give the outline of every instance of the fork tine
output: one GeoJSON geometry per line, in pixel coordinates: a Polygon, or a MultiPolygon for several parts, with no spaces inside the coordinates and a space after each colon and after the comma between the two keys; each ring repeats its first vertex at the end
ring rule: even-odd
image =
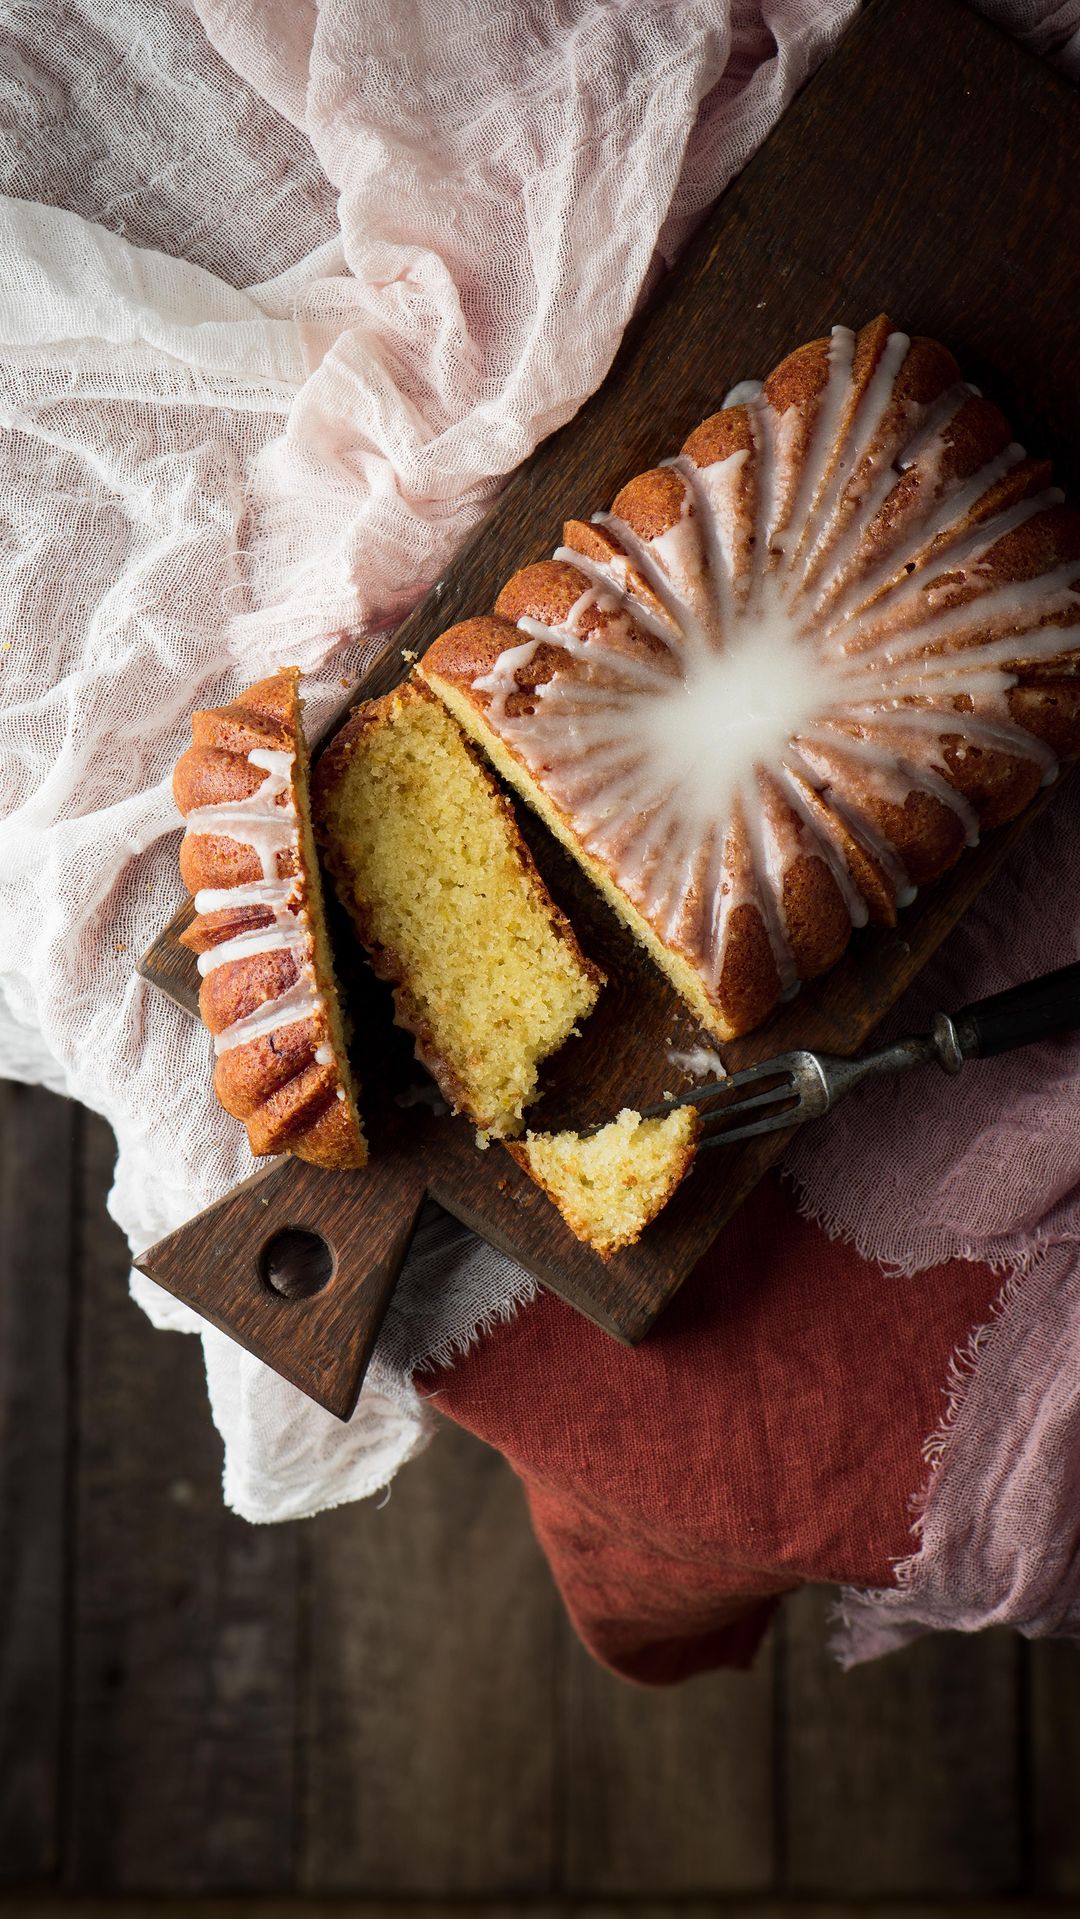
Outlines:
{"type": "Polygon", "coordinates": [[[715,1082],[719,1085],[743,1085],[767,1077],[774,1077],[782,1073],[793,1074],[803,1054],[793,1052],[775,1056],[744,1069],[729,1077],[723,1082],[715,1082]]]}
{"type": "Polygon", "coordinates": [[[792,1075],[785,1075],[784,1082],[761,1093],[733,1101],[728,1105],[704,1112],[701,1117],[703,1127],[763,1106],[774,1105],[780,1101],[799,1097],[792,1075]]]}
{"type": "MultiPolygon", "coordinates": [[[[779,1056],[721,1079],[706,1082],[682,1094],[666,1098],[660,1102],[640,1109],[641,1118],[661,1117],[677,1107],[704,1102],[763,1079],[785,1079],[790,1087],[796,1086],[795,1055],[788,1054],[779,1056]]],[[[730,1111],[762,1103],[760,1095],[752,1099],[733,1101],[730,1111]]],[[[772,1098],[783,1095],[784,1087],[778,1086],[771,1089],[765,1097],[772,1098]]]]}
{"type": "Polygon", "coordinates": [[[797,1105],[783,1109],[749,1124],[728,1129],[720,1128],[711,1132],[703,1132],[698,1138],[697,1149],[702,1150],[707,1147],[735,1142],[772,1131],[778,1131],[799,1124],[799,1110],[797,1105]]]}

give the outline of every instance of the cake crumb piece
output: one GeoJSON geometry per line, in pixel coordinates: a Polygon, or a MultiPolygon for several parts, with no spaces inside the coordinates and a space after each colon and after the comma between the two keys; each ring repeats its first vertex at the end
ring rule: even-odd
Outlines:
{"type": "Polygon", "coordinates": [[[660,1118],[645,1118],[633,1109],[624,1109],[614,1121],[592,1133],[527,1134],[523,1141],[504,1141],[515,1160],[547,1193],[576,1236],[607,1259],[618,1249],[632,1244],[668,1202],[694,1160],[700,1121],[696,1110],[687,1104],[660,1118]]]}

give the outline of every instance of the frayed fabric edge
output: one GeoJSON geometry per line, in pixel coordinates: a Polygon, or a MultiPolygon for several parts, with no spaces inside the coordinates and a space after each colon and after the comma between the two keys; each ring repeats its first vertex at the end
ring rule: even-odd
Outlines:
{"type": "Polygon", "coordinates": [[[923,1485],[912,1494],[909,1503],[913,1516],[910,1532],[918,1544],[913,1552],[893,1561],[894,1585],[889,1588],[866,1589],[842,1588],[830,1616],[829,1649],[844,1670],[894,1652],[937,1628],[907,1616],[907,1605],[918,1592],[925,1548],[924,1539],[928,1507],[953,1444],[981,1362],[1015,1308],[1039,1259],[1034,1257],[1010,1268],[988,1315],[949,1356],[944,1389],[946,1404],[940,1421],[923,1442],[922,1457],[929,1471],[923,1485]]]}
{"type": "MultiPolygon", "coordinates": [[[[268,1509],[268,1502],[249,1499],[246,1486],[240,1475],[230,1470],[228,1448],[222,1476],[222,1495],[225,1506],[248,1524],[268,1526],[313,1519],[323,1512],[390,1494],[392,1483],[400,1469],[427,1449],[435,1434],[435,1419],[419,1395],[420,1401],[415,1426],[403,1445],[393,1455],[392,1460],[378,1478],[358,1491],[347,1481],[341,1492],[292,1503],[286,1498],[274,1509],[268,1509]]],[[[379,1508],[386,1502],[382,1498],[379,1508]]]]}
{"type": "Polygon", "coordinates": [[[528,1274],[519,1268],[522,1283],[511,1294],[488,1305],[471,1325],[465,1329],[457,1328],[447,1333],[423,1354],[406,1362],[406,1369],[422,1399],[430,1400],[436,1397],[436,1393],[425,1394],[417,1382],[417,1375],[451,1365],[459,1358],[466,1356],[479,1342],[482,1337],[511,1322],[522,1307],[529,1305],[538,1297],[540,1288],[528,1274]]]}
{"type": "Polygon", "coordinates": [[[934,1266],[958,1259],[986,1266],[991,1272],[1026,1273],[1042,1258],[1056,1240],[1035,1226],[1023,1246],[1008,1249],[966,1240],[949,1247],[927,1240],[920,1251],[913,1250],[906,1256],[882,1258],[855,1225],[812,1200],[795,1169],[781,1163],[780,1174],[793,1187],[797,1213],[818,1227],[830,1240],[853,1247],[863,1259],[875,1263],[890,1277],[910,1278],[934,1266]]]}
{"type": "MultiPolygon", "coordinates": [[[[510,1296],[490,1304],[471,1325],[448,1333],[421,1357],[407,1359],[402,1367],[417,1398],[416,1424],[381,1475],[360,1492],[348,1485],[335,1497],[320,1496],[314,1503],[301,1502],[293,1506],[287,1500],[275,1510],[260,1509],[259,1502],[249,1500],[244,1487],[229,1472],[227,1458],[223,1481],[225,1505],[250,1524],[272,1524],[314,1517],[322,1511],[363,1500],[379,1499],[380,1509],[389,1497],[398,1471],[425,1450],[435,1436],[438,1392],[423,1390],[422,1372],[448,1365],[471,1350],[483,1335],[512,1320],[520,1308],[537,1297],[540,1287],[520,1268],[520,1284],[510,1296]]],[[[379,1391],[377,1355],[371,1385],[379,1391]]]]}
{"type": "MultiPolygon", "coordinates": [[[[913,1508],[917,1515],[914,1530],[922,1531],[922,1520],[936,1475],[944,1459],[982,1358],[1038,1262],[1033,1260],[1009,1269],[1000,1291],[990,1307],[988,1319],[975,1327],[951,1355],[946,1374],[946,1405],[941,1420],[923,1442],[922,1457],[930,1471],[921,1493],[913,1497],[913,1508]]],[[[897,1579],[902,1584],[899,1567],[913,1564],[910,1558],[898,1563],[897,1579]]]]}

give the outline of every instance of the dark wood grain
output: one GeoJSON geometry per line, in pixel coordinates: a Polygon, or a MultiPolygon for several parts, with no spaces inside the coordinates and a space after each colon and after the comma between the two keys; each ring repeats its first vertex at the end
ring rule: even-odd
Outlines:
{"type": "Polygon", "coordinates": [[[681,1689],[628,1688],[596,1665],[576,1641],[567,1646],[563,1699],[564,1831],[563,1887],[570,1897],[592,1900],[631,1896],[650,1886],[664,1884],[671,1894],[685,1896],[721,1885],[731,1894],[764,1894],[773,1887],[775,1864],[774,1741],[777,1735],[772,1641],[766,1640],[750,1672],[717,1672],[681,1689]]]}
{"type": "MultiPolygon", "coordinates": [[[[1066,484],[1078,480],[1080,401],[1069,315],[1080,292],[1080,200],[1074,190],[1077,144],[1075,96],[1054,75],[953,0],[875,0],[720,203],[652,304],[631,328],[601,392],[513,478],[481,530],[399,632],[397,650],[362,686],[366,697],[402,676],[402,650],[419,653],[453,620],[488,609],[509,571],[553,548],[563,519],[607,504],[621,483],[676,447],[736,379],[765,372],[788,350],[840,320],[857,326],[885,306],[903,327],[944,337],[966,370],[1005,404],[1035,450],[1053,453],[1066,484]]],[[[447,1120],[417,1144],[430,1194],[615,1336],[640,1339],[726,1219],[783,1146],[783,1135],[707,1156],[639,1245],[605,1264],[573,1238],[542,1194],[501,1152],[476,1153],[466,1124],[447,1120]]],[[[575,1111],[584,1123],[653,1100],[681,1083],[666,1054],[698,1037],[694,1021],[562,852],[527,827],[552,889],[613,981],[581,1037],[552,1064],[532,1123],[575,1111]]],[[[918,899],[895,932],[858,934],[843,964],[725,1054],[739,1067],[797,1043],[850,1054],[863,1044],[1027,827],[1024,819],[994,835],[918,899]]],[[[195,973],[172,928],[142,964],[145,974],[191,1009],[195,973]]],[[[294,1172],[273,1173],[261,1196],[289,1211],[294,1172]]],[[[184,1240],[169,1242],[170,1284],[187,1285],[184,1240]]],[[[256,1348],[274,1366],[290,1360],[283,1343],[256,1348]]],[[[339,1205],[328,1175],[326,1207],[339,1205]]],[[[191,1245],[205,1251],[206,1226],[191,1245]]]]}
{"type": "MultiPolygon", "coordinates": [[[[222,1897],[212,1894],[199,1900],[196,1916],[190,1902],[167,1898],[153,1901],[152,1919],[521,1919],[522,1903],[512,1899],[441,1903],[427,1898],[365,1898],[354,1903],[305,1898],[275,1899],[271,1906],[257,1897],[222,1897]]],[[[1050,1900],[979,1899],[977,1906],[955,1900],[905,1901],[887,1900],[860,1902],[857,1907],[842,1898],[808,1901],[797,1899],[723,1900],[719,1904],[720,1919],[1072,1919],[1075,1907],[1050,1900]]],[[[694,1898],[652,1893],[639,1897],[606,1900],[590,1909],[569,1908],[580,1919],[719,1919],[716,1896],[703,1893],[694,1898]]],[[[70,1919],[70,1903],[39,1895],[11,1904],[5,1919],[70,1919]]],[[[565,1900],[528,1901],[528,1919],[568,1919],[565,1900]]],[[[116,1904],[95,1898],[79,1901],[78,1919],[117,1919],[116,1904]]]]}
{"type": "Polygon", "coordinates": [[[859,1899],[866,1919],[1056,1919],[1079,1892],[1080,1654],[1073,1646],[943,1638],[931,1673],[925,1647],[897,1654],[849,1682],[830,1668],[822,1594],[785,1601],[798,1647],[790,1676],[782,1645],[776,1695],[768,1643],[752,1675],[716,1675],[661,1694],[629,1689],[587,1662],[560,1611],[509,1466],[465,1435],[446,1433],[398,1478],[388,1506],[340,1509],[299,1525],[251,1530],[221,1511],[220,1450],[208,1430],[197,1342],[153,1333],[126,1297],[126,1252],[102,1211],[111,1173],[110,1139],[96,1121],[82,1173],[81,1262],[49,1215],[59,1211],[80,1116],[50,1095],[0,1085],[6,1176],[0,1179],[0,1606],[3,1610],[0,1823],[11,1919],[71,1919],[117,1919],[116,1887],[139,1885],[160,1919],[190,1919],[195,1894],[202,1919],[267,1919],[271,1884],[274,1919],[327,1919],[327,1900],[360,1900],[366,1919],[435,1919],[455,1885],[458,1911],[520,1919],[523,1891],[533,1919],[566,1919],[567,1901],[602,1900],[603,1919],[716,1919],[718,1901],[732,1919],[852,1919],[851,1881],[950,1890],[859,1899]],[[78,1393],[63,1390],[70,1290],[89,1284],[78,1393]],[[56,1452],[66,1407],[84,1455],[66,1524],[56,1452]],[[751,1896],[770,1836],[765,1779],[773,1758],[772,1882],[751,1896]],[[55,1896],[56,1821],[69,1832],[68,1898],[55,1896]],[[1020,1860],[1019,1902],[986,1893],[988,1864],[1001,1882],[1020,1860]],[[56,1268],[16,1253],[29,1228],[56,1268]],[[795,1871],[818,1888],[811,1902],[791,1889],[795,1871]],[[44,1490],[34,1467],[53,1460],[44,1490]],[[63,1713],[73,1683],[75,1721],[63,1713]]]}
{"type": "Polygon", "coordinates": [[[553,1890],[559,1837],[553,1822],[560,1768],[556,1715],[559,1668],[568,1632],[542,1555],[530,1529],[519,1485],[502,1459],[471,1436],[444,1425],[426,1459],[400,1474],[387,1505],[320,1515],[305,1535],[314,1608],[307,1693],[307,1782],[300,1884],[314,1892],[411,1895],[439,1898],[537,1896],[553,1890]]]}
{"type": "Polygon", "coordinates": [[[46,1877],[57,1871],[62,1833],[58,1770],[62,1733],[63,1645],[67,1555],[68,1456],[72,1410],[68,1388],[69,1280],[72,1250],[75,1108],[39,1088],[0,1084],[0,1883],[46,1877]]]}
{"type": "Polygon", "coordinates": [[[784,1643],[786,1747],[785,1834],[786,1890],[804,1894],[841,1893],[853,1898],[1001,1895],[1020,1890],[1024,1867],[1019,1769],[1022,1734],[1019,1676],[1021,1647],[1009,1632],[933,1635],[906,1649],[902,1655],[845,1672],[822,1656],[832,1598],[827,1592],[807,1590],[785,1604],[780,1630],[784,1643]]]}
{"type": "Polygon", "coordinates": [[[1022,1647],[1030,1716],[1030,1768],[1027,1778],[1032,1890],[1076,1902],[1080,1895],[1080,1649],[1073,1642],[1033,1642],[1022,1647]]]}
{"type": "Polygon", "coordinates": [[[350,1417],[428,1186],[423,1157],[411,1139],[407,1150],[389,1143],[363,1174],[330,1174],[290,1158],[261,1171],[153,1248],[137,1265],[261,1359],[273,1354],[273,1369],[341,1419],[350,1417]],[[329,1278],[317,1288],[282,1276],[275,1258],[280,1241],[300,1231],[325,1248],[329,1278]]]}
{"type": "Polygon", "coordinates": [[[220,1444],[208,1419],[201,1343],[193,1337],[158,1333],[128,1297],[129,1258],[123,1236],[105,1215],[115,1149],[108,1127],[86,1114],[81,1177],[78,1284],[82,1295],[77,1384],[80,1412],[71,1549],[76,1569],[70,1619],[71,1702],[62,1766],[68,1789],[65,1879],[72,1888],[103,1892],[287,1889],[294,1871],[297,1740],[295,1675],[299,1604],[297,1528],[248,1525],[223,1507],[220,1444]]]}

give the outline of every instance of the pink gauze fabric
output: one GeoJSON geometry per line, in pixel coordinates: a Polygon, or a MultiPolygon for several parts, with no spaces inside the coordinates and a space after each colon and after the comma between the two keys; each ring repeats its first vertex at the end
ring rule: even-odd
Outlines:
{"type": "MultiPolygon", "coordinates": [[[[303,664],[315,723],[473,526],[496,486],[603,378],[635,302],[856,12],[855,0],[621,4],[616,0],[395,7],[382,0],[279,5],[257,0],[70,0],[62,11],[30,1],[9,16],[0,45],[0,421],[0,490],[12,528],[0,591],[0,1071],[55,1086],[109,1116],[121,1148],[111,1208],[138,1248],[252,1170],[245,1146],[210,1096],[206,1038],[132,975],[132,961],[180,897],[168,776],[195,705],[217,703],[286,658],[303,664]]],[[[806,1207],[868,1252],[912,1269],[959,1250],[999,1259],[1012,1291],[952,1422],[925,1508],[921,1546],[893,1593],[850,1598],[848,1656],[864,1657],[931,1623],[974,1627],[993,1617],[1052,1630],[1072,1603],[1067,1510],[1080,1470],[1069,1383],[1076,1296],[1076,1049],[1040,1047],[949,1088],[870,1092],[791,1158],[806,1207]],[[896,1175],[882,1187],[883,1137],[896,1175]]],[[[342,1427],[144,1282],[136,1294],[159,1324],[203,1333],[214,1416],[226,1440],[225,1497],[250,1519],[285,1519],[376,1490],[431,1430],[412,1372],[530,1294],[524,1274],[433,1218],[404,1277],[356,1417],[342,1427]]],[[[1071,956],[1076,951],[1076,802],[1064,796],[898,1019],[898,1025],[1071,956]]],[[[987,0],[987,12],[1073,72],[1080,63],[1080,1],[987,0]]]]}
{"type": "MultiPolygon", "coordinates": [[[[904,1274],[962,1255],[1001,1268],[1003,1285],[998,1313],[956,1356],[940,1428],[926,1439],[928,1478],[915,1520],[916,1550],[897,1569],[896,1589],[843,1596],[838,1650],[848,1664],[886,1652],[933,1626],[969,1631],[1005,1621],[1030,1634],[1080,1633],[1080,1363],[1080,1039],[1076,1035],[970,1065],[956,1082],[936,1075],[860,1088],[814,1133],[799,1138],[784,1162],[808,1214],[866,1254],[904,1274]]],[[[1080,777],[1074,774],[891,1016],[882,1038],[925,1029],[930,1017],[1080,957],[1080,777]]]]}

